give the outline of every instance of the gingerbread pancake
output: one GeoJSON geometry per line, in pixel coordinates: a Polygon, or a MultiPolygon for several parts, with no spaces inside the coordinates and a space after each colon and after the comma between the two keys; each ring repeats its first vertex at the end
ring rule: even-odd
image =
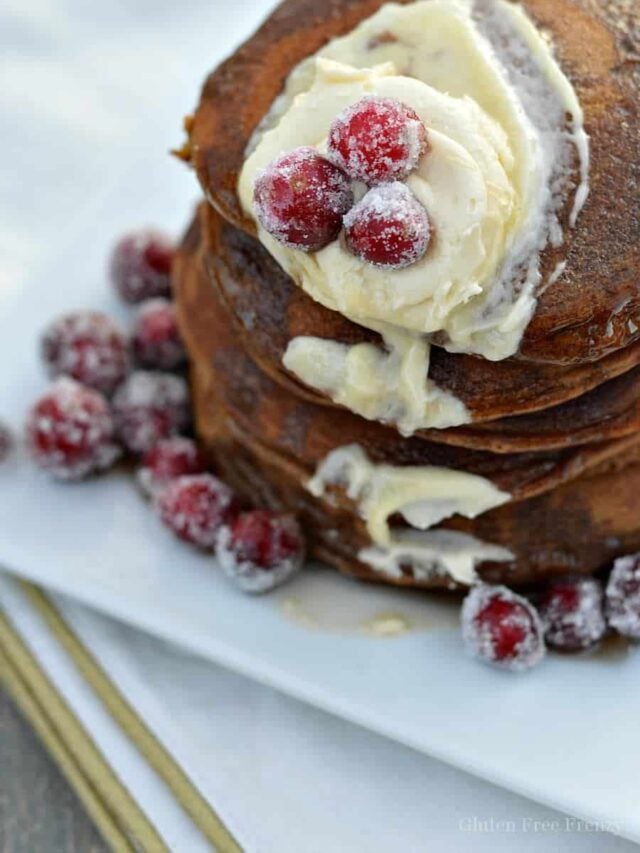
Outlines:
{"type": "MultiPolygon", "coordinates": [[[[637,62],[638,44],[633,40],[640,27],[640,9],[626,0],[523,0],[522,4],[534,22],[552,37],[560,64],[571,81],[584,108],[586,128],[591,140],[590,195],[575,228],[569,231],[565,246],[546,250],[542,258],[543,283],[536,312],[521,342],[519,357],[530,363],[577,364],[597,362],[632,344],[640,335],[640,164],[638,160],[640,71],[637,62]],[[552,274],[560,260],[565,265],[562,275],[552,283],[552,274]]],[[[286,0],[254,35],[207,79],[190,131],[188,153],[208,199],[228,222],[249,234],[254,233],[253,222],[245,217],[235,191],[250,137],[279,94],[291,69],[335,37],[346,33],[380,7],[383,0],[329,0],[321,5],[312,0],[286,0]]],[[[456,360],[442,372],[462,374],[459,384],[467,382],[467,363],[456,360]]],[[[384,60],[384,39],[372,44],[372,64],[384,60]]],[[[533,383],[538,380],[532,367],[533,383]]]]}
{"type": "MultiPolygon", "coordinates": [[[[466,427],[425,433],[434,441],[500,450],[584,443],[633,433],[640,424],[640,384],[634,367],[640,363],[640,343],[613,353],[600,361],[570,366],[535,364],[516,359],[494,362],[467,355],[453,355],[434,346],[429,375],[437,384],[462,400],[473,415],[474,426],[492,421],[481,429],[466,427]],[[504,428],[495,420],[509,418],[504,428]],[[523,413],[537,413],[522,421],[523,413]],[[583,398],[591,391],[588,401],[583,398]]],[[[205,264],[212,286],[217,288],[236,326],[244,346],[264,371],[277,381],[309,400],[333,407],[332,401],[311,389],[304,388],[281,364],[288,342],[296,336],[311,335],[352,344],[380,339],[373,333],[314,302],[283,271],[256,239],[226,223],[208,204],[199,208],[200,229],[205,246],[205,264]]]]}

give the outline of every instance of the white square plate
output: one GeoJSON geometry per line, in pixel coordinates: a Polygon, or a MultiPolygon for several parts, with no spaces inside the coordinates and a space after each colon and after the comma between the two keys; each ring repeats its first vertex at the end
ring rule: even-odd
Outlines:
{"type": "MultiPolygon", "coordinates": [[[[124,472],[77,485],[55,484],[35,469],[19,449],[0,469],[0,562],[11,570],[284,691],[558,809],[595,821],[635,839],[640,839],[640,725],[640,655],[634,653],[565,659],[553,655],[536,670],[516,677],[487,669],[465,657],[457,628],[457,605],[450,601],[357,584],[325,569],[311,569],[275,594],[260,598],[245,597],[229,586],[211,560],[174,541],[160,526],[124,472]],[[403,636],[382,638],[366,634],[362,626],[380,614],[402,615],[414,626],[403,636]],[[304,624],[305,614],[321,628],[304,624]]],[[[73,232],[62,252],[28,285],[0,300],[2,351],[0,374],[0,413],[18,428],[28,405],[46,385],[36,358],[37,331],[57,312],[77,306],[92,305],[122,312],[109,297],[103,266],[111,236],[122,230],[121,197],[128,190],[127,223],[150,219],[173,224],[177,214],[151,192],[133,196],[127,174],[73,232]]],[[[159,160],[156,177],[173,167],[159,160]]]]}
{"type": "MultiPolygon", "coordinates": [[[[621,652],[587,658],[551,657],[536,670],[519,678],[493,671],[465,658],[457,628],[457,606],[450,601],[356,584],[324,569],[311,570],[269,598],[248,598],[234,591],[217,572],[214,562],[173,541],[159,526],[125,473],[74,486],[51,483],[18,452],[0,470],[0,565],[277,688],[560,810],[601,823],[601,827],[640,841],[640,654],[621,652]],[[401,614],[415,626],[405,635],[385,639],[367,634],[361,626],[382,613],[401,614]],[[323,627],[303,625],[305,612],[323,627]]],[[[200,69],[183,62],[179,96],[175,85],[158,103],[158,126],[132,126],[130,150],[115,144],[103,149],[93,175],[87,166],[96,146],[87,148],[82,174],[61,176],[61,224],[48,220],[39,270],[26,284],[0,290],[0,415],[19,427],[28,405],[46,386],[36,356],[37,332],[56,314],[75,307],[100,306],[126,317],[108,294],[104,261],[113,238],[129,227],[154,222],[179,232],[197,195],[194,180],[162,155],[170,141],[178,142],[174,115],[194,98],[193,82],[227,50],[214,24],[221,13],[202,3],[202,14],[211,15],[211,30],[166,25],[154,32],[143,83],[124,66],[123,77],[132,81],[132,107],[152,115],[147,92],[167,92],[176,52],[198,43],[200,69]],[[68,216],[71,193],[81,179],[100,190],[68,216]],[[162,44],[175,52],[166,70],[157,59],[162,44]]],[[[235,38],[247,31],[267,4],[254,2],[250,20],[243,21],[240,8],[229,17],[235,38]]],[[[143,63],[142,42],[121,42],[143,63]]],[[[50,192],[42,202],[52,209],[50,192]]]]}

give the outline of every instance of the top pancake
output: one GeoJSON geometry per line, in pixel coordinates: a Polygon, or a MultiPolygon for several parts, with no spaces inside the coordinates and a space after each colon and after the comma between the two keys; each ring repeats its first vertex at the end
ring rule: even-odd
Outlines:
{"type": "MultiPolygon", "coordinates": [[[[566,245],[559,250],[546,250],[542,258],[543,282],[561,260],[567,263],[563,275],[540,293],[536,312],[525,333],[518,356],[523,360],[572,364],[597,361],[640,338],[640,163],[638,158],[640,73],[637,57],[640,46],[634,43],[632,33],[640,31],[640,7],[625,0],[522,0],[530,17],[553,38],[559,63],[574,85],[585,112],[585,125],[591,139],[590,195],[574,230],[566,230],[566,245]]],[[[235,190],[249,138],[278,95],[291,69],[334,37],[344,35],[384,4],[379,0],[286,0],[254,35],[208,78],[190,130],[189,155],[208,199],[228,222],[249,233],[256,233],[253,223],[244,216],[235,190]]]]}

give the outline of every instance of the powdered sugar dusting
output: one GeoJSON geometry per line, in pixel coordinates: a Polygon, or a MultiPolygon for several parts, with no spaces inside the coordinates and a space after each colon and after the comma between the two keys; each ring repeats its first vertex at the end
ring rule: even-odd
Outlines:
{"type": "Polygon", "coordinates": [[[278,158],[257,174],[254,186],[254,209],[258,219],[266,231],[287,247],[307,251],[316,251],[336,239],[340,231],[343,214],[353,205],[353,193],[348,179],[342,170],[318,154],[314,148],[300,147],[278,158]]]}
{"type": "Polygon", "coordinates": [[[180,538],[207,551],[214,547],[221,527],[227,522],[234,511],[234,497],[230,488],[212,475],[204,474],[182,476],[170,481],[156,497],[155,508],[162,522],[180,538]]]}
{"type": "Polygon", "coordinates": [[[158,493],[169,481],[178,477],[205,472],[205,466],[198,447],[193,439],[181,436],[174,436],[161,441],[146,454],[140,467],[136,473],[137,480],[143,493],[150,497],[158,493]]]}
{"type": "Polygon", "coordinates": [[[95,389],[110,394],[125,376],[129,365],[129,353],[127,337],[117,324],[102,312],[84,311],[63,315],[48,326],[41,339],[41,352],[49,373],[53,377],[67,375],[95,389]]]}
{"type": "Polygon", "coordinates": [[[138,362],[144,366],[164,370],[174,370],[182,366],[186,361],[186,350],[180,337],[175,307],[173,303],[163,298],[156,298],[144,301],[139,307],[132,341],[134,353],[138,362]]]}
{"type": "Polygon", "coordinates": [[[125,446],[134,453],[146,452],[161,439],[183,432],[189,427],[191,420],[190,401],[187,383],[182,377],[157,371],[134,371],[116,391],[113,401],[113,411],[118,433],[125,446]]]}
{"type": "Polygon", "coordinates": [[[229,579],[243,591],[252,594],[261,594],[281,585],[298,572],[302,567],[305,555],[304,541],[298,524],[294,517],[289,515],[279,515],[262,510],[240,516],[234,529],[231,525],[221,528],[216,545],[216,556],[221,567],[229,579]],[[244,548],[241,541],[238,541],[238,524],[250,516],[268,517],[271,535],[287,537],[287,547],[271,557],[264,560],[264,555],[250,554],[251,549],[244,548]]]}
{"type": "Polygon", "coordinates": [[[417,167],[419,160],[428,150],[427,130],[416,112],[396,99],[374,96],[367,96],[348,107],[335,119],[329,132],[328,156],[352,178],[371,185],[386,181],[402,181],[417,167]]]}
{"type": "Polygon", "coordinates": [[[414,263],[425,254],[429,245],[431,233],[429,218],[426,211],[405,183],[395,182],[373,187],[361,201],[350,210],[344,218],[345,236],[348,249],[361,258],[379,267],[401,269],[414,263]]]}
{"type": "Polygon", "coordinates": [[[543,625],[537,612],[529,601],[506,587],[479,584],[472,589],[463,602],[461,613],[462,636],[466,647],[473,657],[511,671],[524,671],[537,664],[545,656],[545,647],[543,639],[543,625]]]}
{"type": "Polygon", "coordinates": [[[115,440],[113,420],[106,400],[97,392],[87,388],[65,376],[54,382],[47,393],[34,405],[27,418],[27,441],[31,454],[39,466],[60,480],[79,480],[90,474],[109,468],[120,455],[121,451],[115,440]]]}
{"type": "Polygon", "coordinates": [[[606,614],[609,625],[619,633],[634,640],[640,640],[640,553],[619,558],[615,562],[606,589],[606,614]]]}

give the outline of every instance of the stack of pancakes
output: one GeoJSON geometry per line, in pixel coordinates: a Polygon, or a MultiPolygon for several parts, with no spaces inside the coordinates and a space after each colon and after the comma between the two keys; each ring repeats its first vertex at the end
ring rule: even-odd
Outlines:
{"type": "Polygon", "coordinates": [[[358,443],[375,464],[441,466],[480,475],[512,495],[512,501],[473,520],[455,517],[440,525],[510,549],[512,561],[479,565],[481,577],[515,586],[534,583],[553,574],[598,572],[618,556],[640,549],[640,79],[639,48],[628,34],[639,31],[640,14],[627,0],[524,0],[528,15],[553,37],[558,59],[582,102],[591,145],[590,195],[575,229],[566,229],[565,245],[544,252],[537,308],[516,356],[498,363],[433,347],[429,377],[464,402],[473,420],[464,426],[403,436],[392,426],[365,420],[303,385],[282,366],[283,354],[293,337],[308,335],[346,343],[382,342],[376,334],[315,302],[285,274],[256,238],[254,223],[244,216],[235,189],[252,133],[269,110],[293,67],[331,38],[345,33],[382,6],[381,0],[285,0],[263,27],[207,80],[197,112],[189,124],[189,140],[183,154],[195,168],[208,201],[201,204],[179,250],[175,266],[175,290],[182,330],[190,353],[198,434],[223,477],[247,499],[296,512],[307,529],[312,555],[353,576],[411,586],[450,587],[452,579],[440,574],[416,577],[409,562],[398,577],[386,577],[359,560],[358,553],[372,543],[357,508],[338,485],[322,498],[311,495],[306,484],[332,449],[358,443]],[[562,276],[552,276],[561,262],[562,276]]]}

